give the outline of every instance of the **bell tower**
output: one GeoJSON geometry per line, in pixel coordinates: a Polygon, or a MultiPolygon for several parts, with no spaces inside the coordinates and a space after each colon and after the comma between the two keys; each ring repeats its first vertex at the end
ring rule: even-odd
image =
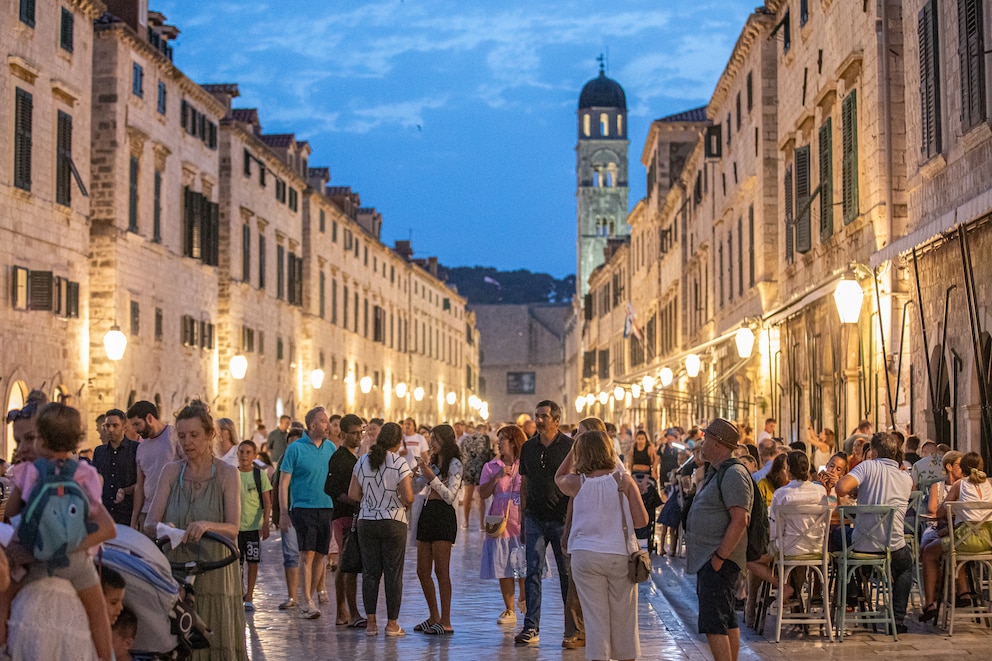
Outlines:
{"type": "Polygon", "coordinates": [[[604,250],[609,239],[626,237],[628,233],[626,219],[628,212],[628,157],[627,120],[625,94],[620,84],[606,76],[602,54],[599,58],[599,76],[586,83],[580,94],[577,114],[576,177],[577,244],[576,293],[579,303],[588,291],[588,279],[593,270],[604,262],[604,250]]]}

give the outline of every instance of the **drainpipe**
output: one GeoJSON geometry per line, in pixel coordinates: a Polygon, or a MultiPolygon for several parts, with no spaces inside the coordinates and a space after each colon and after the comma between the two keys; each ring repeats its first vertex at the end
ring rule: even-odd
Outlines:
{"type": "MultiPolygon", "coordinates": [[[[889,245],[893,240],[895,226],[893,196],[893,153],[891,85],[889,59],[890,53],[888,0],[880,0],[880,18],[876,23],[879,65],[881,120],[884,154],[882,179],[884,183],[884,195],[886,220],[884,224],[885,235],[881,247],[876,242],[876,249],[889,245]]],[[[888,268],[884,274],[889,293],[886,303],[889,313],[883,316],[879,306],[880,323],[885,317],[892,323],[892,299],[896,294],[896,285],[895,268],[888,268]]],[[[886,390],[889,403],[889,424],[894,425],[895,410],[891,403],[892,397],[890,389],[886,350],[884,341],[885,329],[880,326],[882,340],[883,362],[885,366],[886,390]]],[[[876,274],[876,284],[877,306],[882,304],[878,288],[878,277],[876,274]]]]}

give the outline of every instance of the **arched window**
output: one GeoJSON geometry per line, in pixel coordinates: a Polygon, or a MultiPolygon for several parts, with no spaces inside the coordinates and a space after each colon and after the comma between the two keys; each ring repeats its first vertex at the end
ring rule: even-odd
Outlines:
{"type": "Polygon", "coordinates": [[[605,137],[609,136],[609,119],[607,113],[601,113],[600,118],[600,136],[605,137]]]}
{"type": "MultiPolygon", "coordinates": [[[[8,394],[5,413],[15,409],[20,409],[24,406],[27,394],[27,389],[26,384],[22,381],[18,380],[12,384],[11,388],[8,394]]],[[[5,459],[10,460],[15,446],[13,432],[13,422],[6,423],[3,455],[5,459]]]]}
{"type": "Polygon", "coordinates": [[[601,170],[598,166],[593,168],[593,187],[603,187],[603,175],[601,170]]]}
{"type": "Polygon", "coordinates": [[[617,135],[622,137],[623,133],[623,115],[618,113],[617,118],[617,135]]]}
{"type": "Polygon", "coordinates": [[[606,181],[605,185],[608,187],[615,187],[617,184],[617,165],[614,163],[609,163],[606,169],[606,181]]]}
{"type": "Polygon", "coordinates": [[[591,118],[589,113],[585,113],[583,116],[583,133],[585,137],[590,137],[591,131],[591,118]]]}

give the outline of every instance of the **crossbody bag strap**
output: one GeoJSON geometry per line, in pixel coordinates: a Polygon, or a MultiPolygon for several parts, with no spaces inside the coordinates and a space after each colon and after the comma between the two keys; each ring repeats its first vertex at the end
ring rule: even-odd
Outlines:
{"type": "Polygon", "coordinates": [[[624,542],[625,551],[629,551],[628,545],[629,537],[629,528],[623,511],[624,497],[625,495],[623,490],[621,478],[619,474],[615,472],[613,476],[618,486],[618,495],[624,542]]]}

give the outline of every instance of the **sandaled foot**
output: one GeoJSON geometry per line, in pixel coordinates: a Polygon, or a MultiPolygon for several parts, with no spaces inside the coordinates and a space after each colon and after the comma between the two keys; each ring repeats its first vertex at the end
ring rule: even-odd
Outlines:
{"type": "Polygon", "coordinates": [[[428,618],[422,622],[416,625],[413,630],[416,632],[423,632],[433,624],[428,618]]]}

